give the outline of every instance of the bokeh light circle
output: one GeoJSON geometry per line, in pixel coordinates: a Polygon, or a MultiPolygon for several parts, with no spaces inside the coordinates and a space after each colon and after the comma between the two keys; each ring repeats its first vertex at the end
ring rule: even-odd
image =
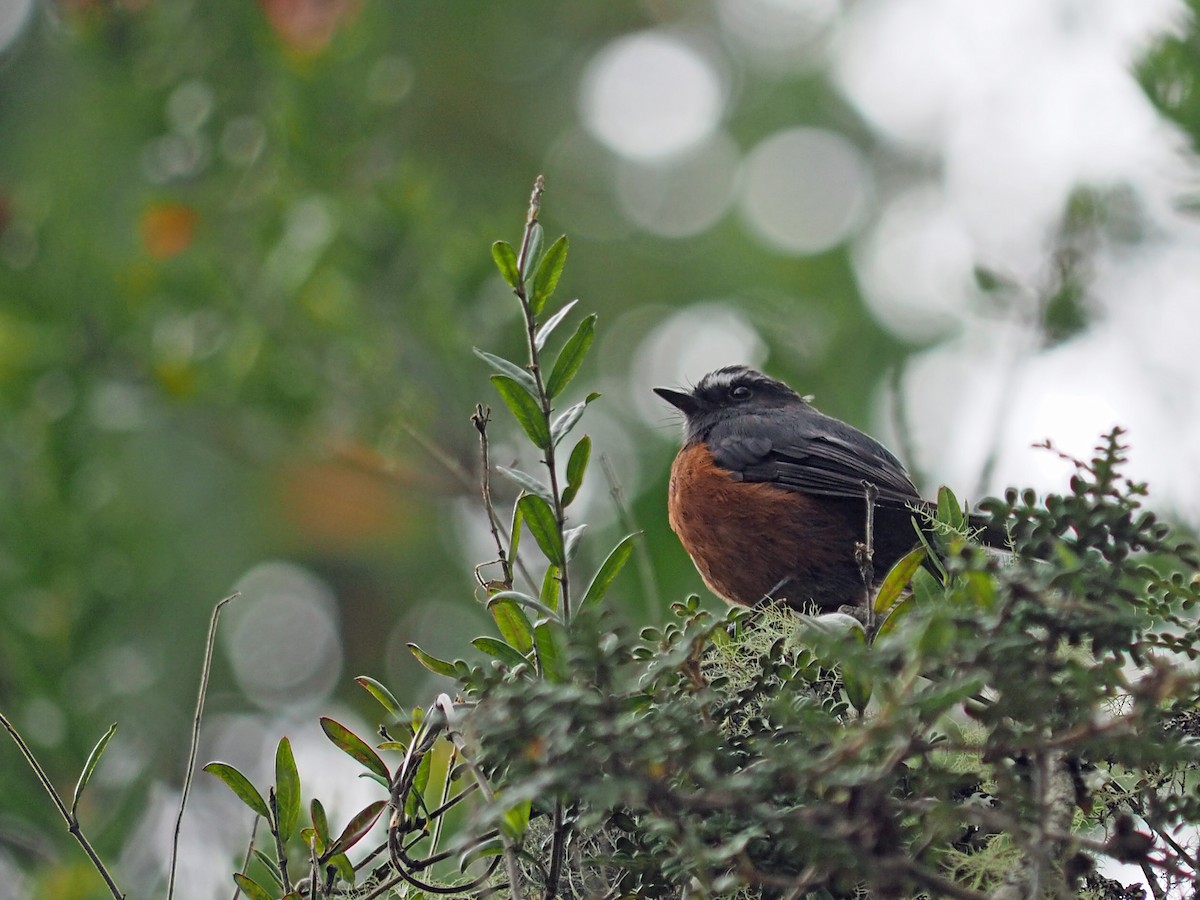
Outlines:
{"type": "Polygon", "coordinates": [[[795,128],[776,133],[759,143],[748,155],[743,166],[741,209],[745,221],[766,244],[782,252],[795,255],[811,255],[829,250],[847,238],[858,225],[870,191],[868,170],[857,148],[842,136],[828,130],[809,128],[795,128]]]}
{"type": "Polygon", "coordinates": [[[815,66],[824,56],[824,47],[840,16],[842,0],[717,0],[715,7],[722,29],[745,48],[744,57],[747,64],[756,70],[770,74],[794,72],[815,66]]]}
{"type": "Polygon", "coordinates": [[[272,561],[257,565],[240,579],[235,588],[243,595],[231,606],[232,627],[228,630],[225,649],[236,680],[248,697],[265,709],[275,709],[281,704],[318,700],[328,695],[340,676],[343,655],[336,615],[336,600],[329,586],[307,570],[290,562],[272,561]]]}
{"type": "Polygon", "coordinates": [[[646,31],[617,39],[598,52],[584,74],[579,101],[582,120],[587,130],[612,151],[624,157],[643,160],[658,159],[690,149],[706,138],[717,128],[723,114],[726,92],[721,74],[707,56],[681,37],[664,32],[646,31]]]}
{"type": "Polygon", "coordinates": [[[19,37],[26,26],[34,6],[34,0],[4,0],[0,5],[0,52],[6,50],[19,37]]]}
{"type": "Polygon", "coordinates": [[[761,366],[767,355],[767,346],[757,329],[737,307],[736,301],[725,302],[703,302],[686,307],[667,317],[647,334],[635,353],[631,380],[633,405],[647,422],[658,425],[670,420],[672,412],[662,400],[648,391],[649,386],[682,387],[695,385],[704,374],[726,365],[739,364],[761,366]]]}
{"type": "Polygon", "coordinates": [[[919,185],[893,198],[867,236],[855,249],[855,269],[865,301],[878,320],[899,337],[913,341],[924,341],[948,332],[967,312],[967,301],[972,295],[976,249],[964,223],[938,187],[919,185]]]}
{"type": "Polygon", "coordinates": [[[662,237],[681,238],[701,233],[716,224],[728,210],[732,199],[740,156],[737,148],[727,135],[719,134],[694,151],[670,162],[645,162],[623,159],[618,167],[616,189],[619,206],[625,216],[643,230],[662,237]]]}

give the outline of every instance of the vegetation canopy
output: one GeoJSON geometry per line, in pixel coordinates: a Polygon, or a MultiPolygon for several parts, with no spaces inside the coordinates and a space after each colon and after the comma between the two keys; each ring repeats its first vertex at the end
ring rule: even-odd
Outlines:
{"type": "Polygon", "coordinates": [[[1104,437],[1091,460],[1075,460],[1068,492],[1043,498],[1013,490],[979,507],[1012,535],[1012,554],[990,553],[973,543],[957,500],[943,489],[931,540],[896,565],[865,615],[800,616],[772,607],[712,614],[693,596],[673,605],[669,621],[634,635],[603,599],[635,549],[635,534],[621,538],[595,572],[577,572],[573,559],[584,532],[567,512],[589,470],[591,439],[572,437],[595,393],[564,402],[592,340],[597,319],[584,317],[554,355],[547,352],[574,303],[555,311],[550,303],[567,257],[565,237],[541,253],[540,178],[519,249],[498,242],[492,254],[519,302],[529,358],[511,361],[480,350],[502,403],[541,458],[541,474],[496,467],[522,490],[509,515],[497,510],[489,485],[491,410],[481,405],[474,416],[484,465],[483,494],[497,554],[476,572],[496,630],[472,642],[488,661],[440,660],[413,645],[417,660],[455,685],[426,707],[403,711],[384,685],[359,678],[385,710],[379,738],[368,741],[327,719],[325,732],[380,784],[379,798],[336,832],[316,799],[297,833],[300,785],[283,743],[267,800],[229,766],[209,765],[270,827],[277,849],[235,877],[250,897],[495,895],[517,897],[838,896],[1138,896],[1096,871],[1102,860],[1138,865],[1154,896],[1187,895],[1196,870],[1195,840],[1187,826],[1200,822],[1196,767],[1197,553],[1141,506],[1147,489],[1121,474],[1127,450],[1119,428],[1104,437]],[[348,854],[381,820],[386,839],[355,863],[348,854]],[[289,878],[288,858],[302,863],[304,878],[289,878]]]}

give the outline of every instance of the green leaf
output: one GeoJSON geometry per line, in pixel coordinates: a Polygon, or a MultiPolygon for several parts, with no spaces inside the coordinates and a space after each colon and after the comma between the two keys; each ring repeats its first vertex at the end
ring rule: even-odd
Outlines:
{"type": "Polygon", "coordinates": [[[273,884],[278,888],[282,889],[283,885],[283,880],[279,868],[277,859],[272,859],[256,847],[251,849],[254,856],[264,868],[270,877],[273,884]]]}
{"type": "Polygon", "coordinates": [[[472,641],[473,646],[492,657],[501,661],[510,668],[515,668],[523,664],[527,664],[529,660],[507,643],[490,637],[479,637],[472,641]]]}
{"type": "Polygon", "coordinates": [[[524,522],[551,564],[561,567],[565,564],[564,548],[555,515],[548,502],[542,498],[532,494],[527,494],[518,500],[518,504],[521,508],[524,522]]]}
{"type": "MultiPolygon", "coordinates": [[[[357,878],[357,873],[352,863],[344,853],[335,853],[326,861],[326,865],[331,865],[335,867],[340,878],[348,883],[352,886],[356,884],[357,878]]],[[[421,896],[418,892],[418,894],[408,894],[410,900],[420,900],[421,896]]]]}
{"type": "Polygon", "coordinates": [[[532,804],[529,798],[504,811],[501,817],[500,824],[501,828],[511,840],[519,842],[524,836],[530,821],[532,804]]]}
{"type": "Polygon", "coordinates": [[[387,687],[369,676],[357,676],[354,680],[374,697],[383,707],[390,716],[398,717],[402,714],[403,709],[397,700],[387,687]]]}
{"type": "Polygon", "coordinates": [[[544,574],[540,592],[540,602],[557,613],[559,605],[559,570],[557,566],[549,565],[544,574]]]}
{"type": "Polygon", "coordinates": [[[301,804],[299,776],[289,739],[283,736],[277,746],[275,766],[275,786],[276,806],[278,819],[276,825],[280,839],[285,842],[291,838],[299,818],[301,804]]]}
{"type": "Polygon", "coordinates": [[[427,669],[435,674],[451,677],[455,677],[457,670],[453,663],[433,656],[423,651],[415,643],[408,643],[407,646],[419,662],[427,669]]]}
{"type": "Polygon", "coordinates": [[[405,815],[411,817],[416,816],[424,806],[424,792],[428,784],[432,763],[433,753],[425,753],[418,764],[413,777],[412,786],[405,803],[405,815]]]}
{"type": "Polygon", "coordinates": [[[496,241],[492,246],[492,255],[496,265],[506,282],[515,289],[521,284],[517,263],[516,253],[511,245],[504,241],[496,241]]]}
{"type": "Polygon", "coordinates": [[[509,591],[502,591],[493,596],[500,598],[510,599],[520,606],[533,610],[540,616],[555,617],[556,613],[538,600],[527,594],[514,590],[509,591]]]}
{"type": "Polygon", "coordinates": [[[914,599],[918,606],[927,607],[939,601],[945,595],[941,584],[935,576],[926,569],[920,567],[914,574],[911,581],[914,599]]]}
{"type": "Polygon", "coordinates": [[[575,299],[567,303],[538,329],[535,335],[535,347],[539,352],[543,349],[548,338],[555,329],[566,317],[579,301],[575,299]]]}
{"type": "Polygon", "coordinates": [[[537,264],[540,258],[544,235],[544,231],[540,223],[535,222],[529,232],[529,237],[521,270],[522,281],[527,282],[531,271],[537,264]]]}
{"type": "Polygon", "coordinates": [[[533,648],[532,626],[519,604],[509,597],[497,594],[488,601],[488,607],[504,640],[522,654],[527,654],[533,648]]]}
{"type": "Polygon", "coordinates": [[[203,770],[215,776],[225,783],[251,810],[269,822],[270,818],[269,808],[259,792],[241,772],[232,766],[221,762],[211,762],[204,766],[203,770]]]}
{"type": "Polygon", "coordinates": [[[546,679],[553,683],[563,683],[569,680],[569,673],[566,656],[566,633],[562,624],[554,619],[542,619],[534,626],[534,641],[540,668],[546,679]]]}
{"type": "Polygon", "coordinates": [[[503,400],[531,440],[538,448],[545,449],[549,446],[550,436],[545,417],[537,401],[513,378],[503,375],[492,375],[491,380],[503,400]]]}
{"type": "Polygon", "coordinates": [[[567,483],[562,495],[563,506],[569,505],[575,498],[581,486],[589,462],[592,442],[589,436],[585,435],[576,445],[569,458],[566,471],[567,483]]]}
{"type": "Polygon", "coordinates": [[[844,686],[847,698],[851,704],[860,714],[864,712],[869,703],[872,691],[871,679],[867,673],[844,670],[842,674],[844,686]]]}
{"type": "Polygon", "coordinates": [[[320,801],[314,798],[310,804],[310,816],[317,839],[317,848],[318,855],[323,855],[325,848],[329,846],[331,840],[326,813],[320,801]]]}
{"type": "Polygon", "coordinates": [[[250,900],[273,900],[269,892],[248,876],[239,872],[233,874],[233,878],[240,891],[250,900]]]}
{"type": "Polygon", "coordinates": [[[344,726],[329,717],[320,717],[320,724],[329,739],[338,747],[369,770],[386,781],[391,778],[387,767],[373,749],[360,738],[344,726]]]}
{"type": "Polygon", "coordinates": [[[519,502],[514,502],[510,531],[509,561],[515,565],[518,558],[518,554],[522,529],[523,519],[520,508],[519,502]]]}
{"type": "Polygon", "coordinates": [[[587,524],[584,523],[572,528],[564,530],[564,547],[566,560],[569,562],[573,559],[577,551],[583,535],[587,528],[587,524]]]}
{"type": "Polygon", "coordinates": [[[961,507],[952,491],[947,486],[941,486],[938,491],[937,511],[936,515],[937,521],[947,526],[952,530],[960,533],[964,530],[965,522],[961,507]]]}
{"type": "Polygon", "coordinates": [[[889,609],[908,585],[926,557],[928,551],[924,545],[919,545],[895,563],[882,582],[875,598],[873,607],[876,614],[883,614],[889,609]]]}
{"type": "Polygon", "coordinates": [[[352,847],[368,834],[382,812],[387,806],[388,800],[379,800],[370,804],[354,816],[346,826],[328,851],[328,855],[343,853],[352,847]]]}
{"type": "Polygon", "coordinates": [[[598,570],[587,590],[580,604],[581,609],[598,603],[607,592],[613,582],[630,558],[634,550],[634,540],[641,532],[635,532],[624,537],[613,549],[598,570]]]}
{"type": "Polygon", "coordinates": [[[594,334],[597,315],[592,313],[580,323],[576,331],[563,347],[558,356],[545,386],[547,395],[553,398],[559,395],[569,384],[580,368],[594,339],[594,334]]]}
{"type": "Polygon", "coordinates": [[[567,237],[563,235],[550,246],[541,260],[534,278],[532,294],[530,298],[530,309],[533,315],[539,315],[556,288],[565,264],[569,245],[567,237]]]}
{"type": "Polygon", "coordinates": [[[76,819],[76,811],[83,793],[91,779],[107,745],[114,735],[117,727],[115,722],[99,740],[89,754],[74,790],[70,810],[72,819],[76,819]]]}
{"type": "Polygon", "coordinates": [[[584,400],[572,405],[554,420],[551,429],[551,440],[555,446],[568,434],[578,421],[587,405],[601,395],[594,392],[587,396],[584,400]]]}
{"type": "Polygon", "coordinates": [[[526,491],[549,501],[551,497],[548,487],[529,474],[517,469],[496,465],[495,469],[526,491]]]}
{"type": "Polygon", "coordinates": [[[532,395],[536,395],[536,383],[529,371],[508,360],[474,347],[473,351],[475,355],[484,361],[498,373],[509,376],[523,387],[532,395]]]}
{"type": "Polygon", "coordinates": [[[909,595],[901,599],[891,607],[878,629],[878,637],[881,638],[888,634],[896,628],[900,621],[915,608],[916,602],[913,595],[909,595]]]}

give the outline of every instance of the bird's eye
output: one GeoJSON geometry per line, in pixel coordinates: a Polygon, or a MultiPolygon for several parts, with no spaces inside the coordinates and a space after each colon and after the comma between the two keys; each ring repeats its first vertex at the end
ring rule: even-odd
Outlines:
{"type": "Polygon", "coordinates": [[[730,398],[736,401],[743,401],[749,399],[752,395],[752,390],[748,387],[744,385],[735,385],[730,389],[729,394],[730,398]]]}

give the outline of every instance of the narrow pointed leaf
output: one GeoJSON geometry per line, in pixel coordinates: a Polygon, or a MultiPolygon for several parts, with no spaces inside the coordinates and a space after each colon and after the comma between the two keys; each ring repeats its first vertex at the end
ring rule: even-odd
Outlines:
{"type": "Polygon", "coordinates": [[[527,799],[505,811],[501,817],[500,826],[505,833],[511,840],[519,842],[524,836],[530,822],[531,810],[531,800],[527,799]]]}
{"type": "Polygon", "coordinates": [[[512,591],[503,591],[496,594],[495,597],[511,600],[521,607],[532,610],[540,616],[554,617],[556,613],[547,607],[537,599],[527,594],[514,590],[512,591]]]}
{"type": "Polygon", "coordinates": [[[291,838],[299,818],[301,804],[299,776],[289,739],[283,736],[277,745],[275,779],[276,806],[278,818],[277,825],[280,838],[285,842],[291,838]]]}
{"type": "Polygon", "coordinates": [[[534,626],[534,638],[540,669],[548,681],[555,683],[565,683],[569,678],[566,654],[566,633],[562,624],[556,620],[542,619],[534,626]]]}
{"type": "Polygon", "coordinates": [[[316,849],[319,855],[323,855],[325,848],[329,846],[331,841],[326,813],[320,801],[314,798],[310,804],[310,815],[317,841],[316,849]]]}
{"type": "Polygon", "coordinates": [[[74,819],[79,802],[83,793],[91,779],[107,745],[114,735],[117,727],[115,722],[99,740],[89,754],[74,790],[71,806],[71,814],[74,819]]]}
{"type": "Polygon", "coordinates": [[[556,360],[546,385],[546,392],[552,398],[558,396],[572,380],[581,366],[593,342],[597,315],[592,313],[580,323],[576,331],[563,347],[556,360]]]}
{"type": "Polygon", "coordinates": [[[919,545],[895,563],[882,582],[874,600],[874,611],[878,614],[885,613],[899,597],[908,585],[926,557],[928,552],[924,545],[919,545]]]}
{"type": "Polygon", "coordinates": [[[547,340],[556,327],[562,322],[579,301],[575,299],[567,303],[538,329],[535,335],[535,346],[540,352],[544,347],[547,340]]]}
{"type": "Polygon", "coordinates": [[[521,272],[522,281],[527,282],[530,274],[540,259],[544,233],[542,226],[535,222],[530,232],[524,260],[522,261],[521,272]]]}
{"type": "Polygon", "coordinates": [[[203,770],[217,777],[223,782],[253,811],[264,819],[270,821],[270,814],[269,809],[265,801],[257,790],[241,772],[232,766],[221,762],[211,762],[204,766],[203,770]]]}
{"type": "Polygon", "coordinates": [[[499,374],[507,375],[516,381],[532,395],[536,395],[536,384],[533,377],[528,370],[508,360],[477,348],[472,348],[475,355],[484,361],[499,374]]]}
{"type": "Polygon", "coordinates": [[[525,491],[529,492],[549,501],[551,496],[549,488],[537,479],[521,470],[497,465],[496,470],[512,481],[525,491]]]}
{"type": "Polygon", "coordinates": [[[509,285],[515,289],[520,283],[516,254],[512,246],[504,241],[496,241],[492,246],[492,253],[493,259],[502,276],[509,285]]]}
{"type": "Polygon", "coordinates": [[[435,674],[451,677],[455,677],[457,669],[453,663],[433,656],[420,649],[415,643],[408,643],[408,647],[418,661],[427,669],[435,674]]]}
{"type": "Polygon", "coordinates": [[[641,532],[636,532],[623,538],[613,549],[598,570],[587,590],[580,604],[581,608],[587,607],[599,602],[607,592],[613,582],[630,558],[634,550],[634,540],[641,532]]]}
{"type": "Polygon", "coordinates": [[[510,668],[515,668],[520,665],[526,664],[530,661],[507,643],[490,637],[479,637],[472,641],[473,646],[492,657],[501,661],[510,668]]]}
{"type": "Polygon", "coordinates": [[[493,375],[491,380],[504,402],[535,445],[542,450],[549,446],[550,437],[545,417],[537,401],[514,379],[505,375],[493,375]]]}
{"type": "Polygon", "coordinates": [[[592,392],[587,395],[584,400],[572,405],[553,421],[551,429],[551,441],[556,446],[573,429],[582,415],[586,406],[602,395],[596,392],[592,392]]]}
{"type": "Polygon", "coordinates": [[[412,789],[408,795],[405,806],[405,814],[410,817],[419,814],[424,806],[424,791],[427,786],[432,765],[433,753],[426,753],[422,757],[413,776],[412,789]]]}
{"type": "Polygon", "coordinates": [[[564,548],[555,515],[548,502],[537,495],[527,494],[517,502],[522,509],[522,516],[527,527],[551,564],[561,567],[565,564],[564,548]]]}
{"type": "Polygon", "coordinates": [[[321,717],[320,721],[322,728],[331,742],[372,772],[386,780],[391,777],[387,767],[373,749],[360,738],[344,726],[329,717],[321,717]]]}
{"type": "Polygon", "coordinates": [[[251,849],[254,856],[264,868],[270,877],[271,881],[276,887],[281,889],[283,886],[283,880],[279,868],[277,859],[273,859],[256,847],[251,849]]]}
{"type": "Polygon", "coordinates": [[[948,526],[954,531],[961,532],[964,528],[965,523],[961,507],[952,491],[947,486],[941,486],[938,491],[937,512],[936,516],[938,521],[948,526]]]}
{"type": "Polygon", "coordinates": [[[271,894],[265,889],[247,875],[240,873],[234,873],[233,878],[241,892],[250,900],[272,900],[271,894]]]}
{"type": "Polygon", "coordinates": [[[520,509],[519,502],[514,502],[510,528],[509,561],[515,565],[518,555],[523,522],[523,517],[520,509]]]}
{"type": "Polygon", "coordinates": [[[532,626],[520,605],[510,598],[497,595],[489,600],[488,607],[504,640],[522,654],[526,654],[533,648],[532,626]]]}
{"type": "Polygon", "coordinates": [[[346,826],[330,848],[330,855],[337,853],[343,853],[352,847],[370,831],[389,801],[380,800],[372,803],[356,814],[346,826]]]}
{"type": "Polygon", "coordinates": [[[564,531],[564,541],[565,557],[568,562],[574,558],[583,535],[587,528],[587,524],[585,523],[564,531]]]}
{"type": "Polygon", "coordinates": [[[548,248],[541,261],[534,277],[532,293],[530,297],[530,310],[535,316],[541,313],[556,288],[565,264],[569,245],[568,238],[564,234],[548,248]]]}
{"type": "Polygon", "coordinates": [[[557,566],[549,565],[544,575],[540,592],[540,601],[548,608],[557,612],[559,605],[559,570],[557,566]]]}
{"type": "MultiPolygon", "coordinates": [[[[356,885],[357,877],[357,873],[353,865],[344,853],[337,853],[328,859],[326,865],[332,865],[337,869],[339,877],[348,883],[352,886],[356,885]]],[[[408,895],[416,900],[422,895],[419,894],[408,895]]]]}
{"type": "Polygon", "coordinates": [[[357,676],[354,680],[374,697],[383,707],[390,716],[397,717],[402,713],[403,709],[397,700],[387,687],[369,676],[357,676]]]}
{"type": "Polygon", "coordinates": [[[567,485],[563,492],[562,502],[564,506],[569,505],[577,494],[582,484],[590,458],[592,441],[586,434],[576,445],[569,458],[566,470],[567,485]]]}

